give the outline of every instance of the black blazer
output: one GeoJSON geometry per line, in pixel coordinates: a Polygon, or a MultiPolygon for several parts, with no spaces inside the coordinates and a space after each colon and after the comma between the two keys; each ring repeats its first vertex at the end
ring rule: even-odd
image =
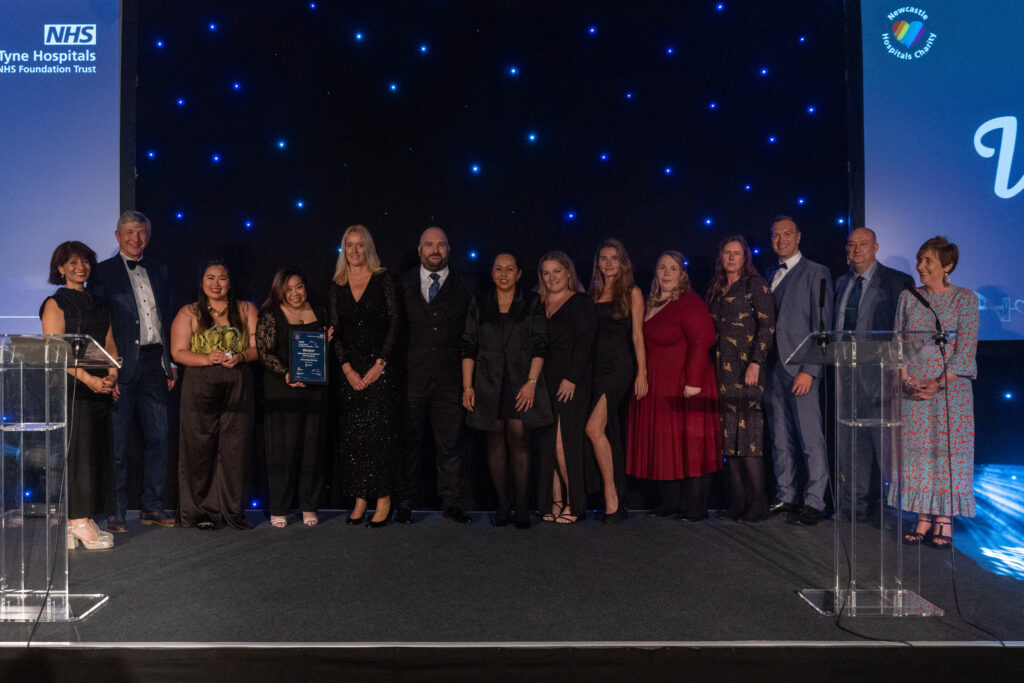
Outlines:
{"type": "MultiPolygon", "coordinates": [[[[120,253],[97,264],[98,279],[90,285],[90,292],[104,300],[110,315],[113,335],[119,353],[124,360],[118,378],[119,383],[128,383],[137,379],[139,371],[140,322],[137,303],[129,275],[120,253]]],[[[172,377],[170,350],[170,330],[173,314],[171,310],[171,287],[167,266],[145,256],[146,271],[155,297],[163,346],[162,365],[168,378],[172,377]]]]}
{"type": "Polygon", "coordinates": [[[404,340],[408,388],[412,391],[425,391],[432,381],[440,389],[461,394],[461,347],[466,318],[473,293],[470,285],[462,275],[449,267],[449,272],[435,299],[427,304],[420,290],[420,265],[403,273],[401,279],[407,319],[407,333],[404,340]]]}
{"type": "MultiPolygon", "coordinates": [[[[914,282],[910,275],[898,270],[890,268],[878,263],[875,273],[869,282],[867,288],[862,294],[862,309],[865,305],[871,310],[858,312],[858,319],[861,323],[856,328],[862,331],[889,331],[894,329],[897,304],[901,292],[905,289],[914,288],[914,282]]],[[[834,292],[834,327],[837,328],[842,312],[840,308],[844,291],[853,274],[849,271],[836,280],[834,292]]]]}
{"type": "MultiPolygon", "coordinates": [[[[525,292],[517,288],[510,311],[514,322],[507,337],[503,336],[496,290],[488,291],[474,298],[469,306],[462,346],[462,357],[475,359],[473,385],[476,396],[475,410],[467,413],[467,424],[476,429],[491,431],[495,429],[499,408],[503,375],[507,373],[508,380],[516,393],[528,381],[531,362],[534,357],[546,358],[548,341],[547,322],[543,306],[536,292],[525,292]]],[[[543,371],[537,383],[533,407],[521,415],[526,429],[533,429],[549,425],[553,420],[550,403],[543,371]]]]}

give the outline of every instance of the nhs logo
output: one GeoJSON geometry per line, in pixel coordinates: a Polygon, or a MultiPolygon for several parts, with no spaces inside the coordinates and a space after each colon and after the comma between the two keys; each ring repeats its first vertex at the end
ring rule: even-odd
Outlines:
{"type": "Polygon", "coordinates": [[[96,24],[45,24],[44,29],[44,45],[96,45],[96,24]]]}

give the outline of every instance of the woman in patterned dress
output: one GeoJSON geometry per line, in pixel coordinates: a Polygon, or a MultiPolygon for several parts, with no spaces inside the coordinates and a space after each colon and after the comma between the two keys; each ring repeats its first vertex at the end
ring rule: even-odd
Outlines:
{"type": "Polygon", "coordinates": [[[730,485],[729,516],[734,520],[756,522],[766,518],[767,508],[764,481],[763,444],[764,421],[762,403],[765,386],[764,365],[774,336],[774,304],[768,285],[753,266],[750,248],[741,235],[727,237],[720,245],[714,277],[707,290],[706,298],[716,329],[715,356],[723,437],[723,452],[727,462],[730,485]]]}
{"type": "MultiPolygon", "coordinates": [[[[902,509],[918,513],[917,527],[903,538],[907,544],[927,543],[940,549],[952,545],[951,515],[974,516],[973,472],[975,427],[974,423],[972,381],[977,375],[976,354],[978,326],[978,296],[971,291],[951,284],[949,278],[958,263],[958,247],[942,237],[936,237],[924,242],[917,254],[917,269],[923,286],[917,289],[931,305],[931,311],[907,290],[901,294],[897,306],[896,329],[900,331],[933,331],[936,313],[944,331],[955,333],[955,338],[945,348],[946,366],[937,346],[927,342],[921,354],[911,354],[904,370],[904,384],[902,446],[902,509]]],[[[890,504],[896,505],[896,491],[890,491],[890,504]]]]}

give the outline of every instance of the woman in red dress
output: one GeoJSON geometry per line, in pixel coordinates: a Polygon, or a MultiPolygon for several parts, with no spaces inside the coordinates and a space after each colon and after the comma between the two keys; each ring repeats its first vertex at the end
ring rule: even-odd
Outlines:
{"type": "Polygon", "coordinates": [[[661,516],[678,513],[678,518],[688,521],[699,521],[707,517],[707,495],[711,475],[721,468],[721,433],[718,408],[718,396],[714,368],[709,351],[716,337],[711,316],[701,297],[692,291],[682,253],[667,250],[659,259],[646,310],[643,332],[648,370],[648,395],[630,403],[627,448],[627,474],[657,482],[662,503],[650,514],[661,516]]]}

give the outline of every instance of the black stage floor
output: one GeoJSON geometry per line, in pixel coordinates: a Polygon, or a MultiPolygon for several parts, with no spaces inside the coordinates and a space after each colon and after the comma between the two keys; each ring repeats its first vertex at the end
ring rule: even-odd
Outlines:
{"type": "MultiPolygon", "coordinates": [[[[373,529],[345,525],[346,512],[325,512],[318,527],[306,528],[293,518],[287,529],[273,529],[262,515],[252,514],[252,531],[143,528],[134,517],[113,551],[71,551],[71,592],[109,594],[109,604],[77,625],[40,625],[32,640],[37,646],[61,642],[96,647],[188,648],[189,644],[270,647],[286,643],[313,646],[355,645],[391,649],[439,644],[462,648],[639,647],[733,648],[763,645],[779,648],[880,644],[956,646],[994,639],[966,622],[982,625],[1002,641],[1024,642],[1024,582],[985,571],[963,553],[956,556],[956,586],[963,618],[956,613],[949,552],[921,547],[922,595],[947,611],[936,618],[843,618],[840,624],[815,612],[796,594],[799,589],[828,586],[832,569],[832,521],[810,528],[794,527],[777,518],[753,526],[715,518],[696,524],[635,514],[619,525],[607,526],[591,519],[574,526],[537,523],[530,531],[492,527],[486,514],[475,512],[473,525],[460,526],[434,513],[418,513],[416,524],[373,529]]],[[[29,626],[1,624],[0,641],[25,643],[29,626]]]]}

